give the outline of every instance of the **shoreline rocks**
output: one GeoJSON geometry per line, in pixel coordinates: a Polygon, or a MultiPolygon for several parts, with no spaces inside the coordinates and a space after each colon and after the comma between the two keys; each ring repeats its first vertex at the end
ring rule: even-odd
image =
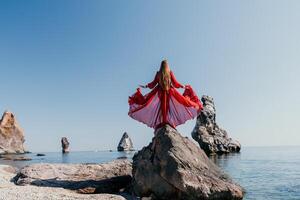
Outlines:
{"type": "Polygon", "coordinates": [[[18,174],[14,178],[15,184],[24,186],[25,185],[31,185],[47,187],[59,187],[72,190],[76,190],[82,193],[117,193],[123,190],[130,184],[131,180],[131,175],[132,167],[130,161],[126,160],[116,160],[111,162],[102,164],[55,164],[45,163],[33,164],[25,167],[20,170],[18,174]]]}
{"type": "MultiPolygon", "coordinates": [[[[131,192],[139,197],[154,200],[165,200],[169,199],[176,200],[194,200],[198,199],[213,200],[217,199],[228,200],[226,199],[238,200],[243,198],[243,189],[235,183],[210,160],[204,152],[186,137],[182,137],[178,131],[169,126],[164,126],[156,131],[156,134],[151,143],[133,156],[133,165],[129,160],[119,159],[108,163],[100,164],[54,164],[46,163],[32,164],[23,168],[16,174],[12,175],[12,169],[6,168],[6,174],[11,173],[11,178],[18,187],[10,182],[6,188],[0,188],[0,193],[6,195],[8,200],[14,200],[14,194],[18,195],[15,199],[45,199],[45,197],[52,199],[60,199],[65,197],[71,199],[139,199],[127,193],[128,197],[112,194],[119,194],[122,192],[131,192]],[[102,193],[111,193],[106,196],[102,193]],[[101,195],[95,195],[101,193],[101,195]]],[[[232,139],[228,138],[226,131],[219,128],[215,121],[215,110],[213,102],[208,99],[204,104],[206,109],[199,116],[193,134],[194,139],[201,134],[200,130],[210,131],[214,137],[222,135],[223,140],[228,139],[227,146],[228,150],[237,149],[236,145],[232,139]]],[[[0,135],[5,138],[16,132],[20,139],[18,145],[22,145],[23,149],[22,153],[26,153],[23,146],[24,140],[24,136],[22,131],[18,128],[13,114],[9,112],[5,112],[0,122],[0,135]]],[[[134,151],[132,141],[125,131],[118,146],[118,151],[134,151]]],[[[67,138],[63,137],[61,140],[63,154],[69,152],[69,143],[67,138]]],[[[3,155],[1,158],[15,160],[28,160],[28,158],[20,156],[15,158],[10,155],[3,155]]],[[[215,144],[219,147],[219,143],[215,143],[216,138],[213,138],[215,144]]],[[[44,154],[36,154],[36,156],[44,156],[44,154]]],[[[0,174],[2,169],[0,166],[0,174]]]]}
{"type": "Polygon", "coordinates": [[[215,154],[213,153],[220,154],[234,152],[239,152],[241,148],[241,144],[236,140],[229,137],[227,131],[223,129],[217,124],[216,119],[216,110],[213,98],[209,96],[204,95],[201,99],[203,103],[204,108],[197,117],[197,121],[195,127],[192,132],[192,138],[197,141],[202,149],[208,154],[215,154]]]}
{"type": "MultiPolygon", "coordinates": [[[[11,177],[6,179],[9,183],[7,189],[5,184],[0,188],[1,198],[4,194],[6,200],[28,199],[33,200],[45,199],[45,197],[56,200],[65,198],[70,199],[98,199],[102,200],[109,199],[135,200],[139,199],[160,200],[165,200],[170,199],[175,200],[218,199],[227,200],[243,199],[243,191],[241,187],[236,184],[214,164],[209,160],[205,153],[190,140],[182,136],[173,128],[166,126],[157,131],[152,143],[145,147],[134,156],[132,165],[130,161],[124,159],[102,164],[55,164],[45,163],[33,164],[24,167],[15,174],[15,169],[6,167],[6,171],[11,173],[11,177]]],[[[0,164],[0,182],[1,184],[2,169],[0,164]]]]}
{"type": "Polygon", "coordinates": [[[169,126],[165,126],[156,131],[156,135],[151,143],[136,154],[133,158],[133,174],[132,188],[134,193],[140,197],[151,197],[151,199],[157,199],[164,200],[171,199],[176,200],[217,199],[228,200],[243,199],[243,190],[240,186],[236,184],[209,159],[206,154],[189,139],[181,136],[177,131],[169,126]]]}
{"type": "Polygon", "coordinates": [[[3,200],[21,200],[19,199],[26,200],[63,200],[61,199],[68,200],[110,200],[137,200],[130,196],[122,193],[118,194],[81,194],[74,191],[61,188],[53,187],[40,187],[31,185],[21,186],[15,185],[11,180],[16,174],[16,169],[8,165],[0,165],[0,199],[3,200]]]}
{"type": "Polygon", "coordinates": [[[22,156],[14,154],[4,154],[6,155],[1,155],[0,158],[4,160],[20,161],[29,161],[33,159],[25,156],[22,156]]]}
{"type": "Polygon", "coordinates": [[[24,135],[22,130],[18,124],[15,117],[13,113],[8,111],[5,111],[0,121],[0,154],[18,154],[25,153],[24,143],[25,141],[24,135]]]}
{"type": "Polygon", "coordinates": [[[120,151],[134,151],[133,144],[131,139],[127,133],[125,132],[122,136],[122,137],[118,145],[117,150],[120,151]]]}

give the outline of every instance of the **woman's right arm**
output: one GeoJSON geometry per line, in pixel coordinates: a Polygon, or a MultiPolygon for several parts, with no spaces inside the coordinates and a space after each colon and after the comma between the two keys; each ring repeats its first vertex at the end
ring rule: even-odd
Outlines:
{"type": "Polygon", "coordinates": [[[175,88],[184,88],[184,86],[180,83],[178,82],[175,76],[172,71],[170,72],[171,78],[172,83],[175,88]]]}

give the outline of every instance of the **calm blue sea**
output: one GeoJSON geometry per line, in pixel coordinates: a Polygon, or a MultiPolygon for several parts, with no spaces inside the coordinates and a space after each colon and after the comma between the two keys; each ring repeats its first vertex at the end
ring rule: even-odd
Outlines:
{"type": "MultiPolygon", "coordinates": [[[[246,195],[244,199],[249,200],[300,200],[300,147],[244,147],[241,153],[210,157],[211,159],[233,178],[238,183],[246,189],[246,195]]],[[[47,155],[43,157],[37,157],[35,153],[26,154],[27,157],[31,157],[33,161],[10,161],[0,160],[0,164],[8,164],[20,167],[32,163],[48,162],[53,163],[101,163],[124,157],[131,159],[134,153],[135,152],[124,153],[118,152],[101,151],[97,152],[73,152],[64,155],[60,153],[44,153],[47,155]]]]}

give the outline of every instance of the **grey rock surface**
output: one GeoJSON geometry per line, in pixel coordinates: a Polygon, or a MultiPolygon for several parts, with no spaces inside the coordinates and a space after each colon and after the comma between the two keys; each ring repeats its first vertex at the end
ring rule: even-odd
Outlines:
{"type": "Polygon", "coordinates": [[[133,158],[133,174],[132,188],[134,193],[140,197],[151,197],[151,199],[158,199],[165,200],[169,199],[176,200],[196,200],[200,199],[207,200],[213,199],[232,200],[243,198],[243,189],[235,183],[214,164],[200,148],[189,139],[181,136],[179,132],[169,126],[165,126],[157,130],[156,135],[151,143],[136,154],[133,158]]]}
{"type": "Polygon", "coordinates": [[[241,146],[239,142],[229,137],[227,131],[223,129],[217,124],[216,119],[216,110],[213,98],[209,96],[204,95],[201,99],[203,103],[203,109],[197,117],[197,121],[195,127],[192,132],[193,139],[197,141],[202,149],[208,154],[212,154],[216,153],[218,154],[234,152],[240,152],[241,146]]]}
{"type": "Polygon", "coordinates": [[[13,113],[6,111],[3,115],[0,121],[0,152],[1,154],[12,153],[12,154],[19,153],[25,153],[24,142],[25,142],[24,135],[22,130],[19,126],[13,113]]]}
{"type": "Polygon", "coordinates": [[[87,191],[93,191],[91,193],[116,193],[125,188],[129,185],[131,181],[132,166],[129,160],[120,159],[108,163],[100,164],[53,164],[45,163],[33,164],[25,167],[21,169],[17,175],[15,176],[14,181],[17,185],[31,185],[49,187],[57,187],[74,190],[87,191]]]}
{"type": "Polygon", "coordinates": [[[134,150],[132,141],[128,134],[125,132],[122,136],[122,137],[118,145],[117,150],[120,151],[132,151],[134,150]]]}
{"type": "Polygon", "coordinates": [[[81,194],[76,191],[55,187],[40,187],[32,185],[28,185],[22,186],[16,185],[10,180],[16,175],[15,173],[16,169],[10,166],[6,165],[0,165],[0,200],[136,200],[135,198],[128,194],[121,193],[116,195],[117,194],[81,194]]]}

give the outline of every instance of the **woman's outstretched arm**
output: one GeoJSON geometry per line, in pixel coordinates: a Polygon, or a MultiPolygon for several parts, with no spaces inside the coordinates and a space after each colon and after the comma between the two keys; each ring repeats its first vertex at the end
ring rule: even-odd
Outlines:
{"type": "Polygon", "coordinates": [[[154,80],[146,85],[146,87],[150,88],[151,89],[155,87],[157,85],[158,81],[158,76],[157,78],[158,74],[157,72],[154,79],[154,80]]]}
{"type": "Polygon", "coordinates": [[[176,88],[184,88],[184,86],[176,80],[176,78],[173,73],[172,71],[170,72],[172,85],[176,88]]]}

